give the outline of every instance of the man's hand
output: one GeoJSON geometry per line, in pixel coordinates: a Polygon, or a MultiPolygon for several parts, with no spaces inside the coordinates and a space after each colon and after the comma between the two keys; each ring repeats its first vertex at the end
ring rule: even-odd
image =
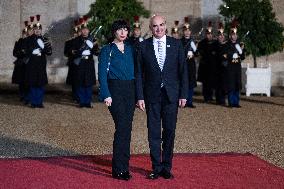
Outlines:
{"type": "Polygon", "coordinates": [[[185,99],[179,99],[179,107],[184,108],[186,104],[187,100],[185,99]]]}
{"type": "Polygon", "coordinates": [[[140,110],[145,111],[145,104],[144,100],[138,100],[137,104],[136,104],[140,110]]]}
{"type": "Polygon", "coordinates": [[[104,103],[109,107],[110,107],[112,103],[112,99],[113,98],[109,97],[105,99],[104,98],[104,103]]]}

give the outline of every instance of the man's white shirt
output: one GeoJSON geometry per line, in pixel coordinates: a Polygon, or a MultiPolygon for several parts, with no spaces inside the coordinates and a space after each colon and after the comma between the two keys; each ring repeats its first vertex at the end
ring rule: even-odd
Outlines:
{"type": "Polygon", "coordinates": [[[158,41],[161,41],[163,55],[162,53],[163,60],[163,64],[164,63],[166,56],[166,35],[165,35],[160,39],[156,39],[158,38],[153,37],[153,42],[155,54],[157,61],[158,62],[159,62],[159,58],[158,47],[158,41]]]}

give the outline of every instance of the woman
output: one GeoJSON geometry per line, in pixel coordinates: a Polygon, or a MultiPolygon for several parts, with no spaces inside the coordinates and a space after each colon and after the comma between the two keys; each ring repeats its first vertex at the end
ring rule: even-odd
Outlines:
{"type": "Polygon", "coordinates": [[[128,180],[132,177],[129,172],[130,147],[132,124],[135,107],[135,95],[134,72],[134,65],[133,50],[131,46],[125,43],[129,32],[129,27],[126,21],[122,20],[117,20],[112,25],[112,33],[114,38],[113,42],[103,47],[99,57],[99,68],[100,95],[104,102],[108,107],[115,124],[115,129],[113,145],[112,174],[114,179],[128,180]]]}

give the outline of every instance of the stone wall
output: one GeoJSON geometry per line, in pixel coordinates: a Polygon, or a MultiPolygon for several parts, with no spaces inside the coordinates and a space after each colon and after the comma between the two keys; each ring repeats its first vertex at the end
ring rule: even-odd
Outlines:
{"type": "MultiPolygon", "coordinates": [[[[20,36],[24,21],[28,19],[30,15],[41,14],[44,30],[49,26],[53,25],[54,29],[48,32],[53,46],[53,55],[48,58],[48,74],[50,83],[64,83],[67,73],[66,60],[63,55],[63,51],[64,41],[70,37],[73,18],[88,12],[89,6],[94,0],[13,0],[1,0],[0,5],[0,83],[7,83],[11,82],[11,78],[14,58],[12,54],[13,47],[15,42],[20,36]]],[[[185,15],[190,17],[194,35],[198,33],[202,27],[206,27],[208,20],[219,20],[218,9],[223,0],[180,0],[176,1],[168,0],[141,0],[147,9],[151,10],[152,14],[161,14],[167,16],[167,23],[169,30],[173,25],[174,21],[179,20],[181,24],[185,15]]],[[[272,64],[272,85],[277,86],[284,86],[284,53],[276,53],[268,57],[264,57],[257,59],[260,64],[272,64]]],[[[284,11],[283,13],[284,4],[284,0],[272,0],[272,1],[278,20],[284,24],[284,11]]],[[[143,25],[142,29],[144,33],[148,31],[149,19],[142,19],[143,25]]],[[[249,56],[243,64],[252,64],[252,60],[249,56]]]]}

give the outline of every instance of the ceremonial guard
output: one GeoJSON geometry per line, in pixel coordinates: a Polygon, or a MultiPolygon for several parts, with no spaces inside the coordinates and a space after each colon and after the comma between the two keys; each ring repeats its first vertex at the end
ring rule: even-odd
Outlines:
{"type": "Polygon", "coordinates": [[[218,32],[217,54],[216,75],[216,104],[219,105],[224,106],[226,105],[225,100],[225,87],[226,77],[225,79],[226,73],[227,63],[228,63],[226,59],[227,58],[226,51],[226,42],[224,32],[224,28],[222,23],[219,23],[218,32]]]}
{"type": "Polygon", "coordinates": [[[76,87],[76,92],[78,96],[79,100],[79,107],[83,107],[92,108],[91,102],[92,100],[93,84],[94,86],[96,82],[96,78],[94,62],[93,56],[98,54],[98,46],[94,37],[95,36],[90,36],[90,31],[88,27],[88,17],[84,16],[83,21],[81,25],[81,35],[75,38],[72,43],[71,51],[74,57],[74,64],[78,66],[78,71],[74,78],[74,84],[76,87]]]}
{"type": "Polygon", "coordinates": [[[229,107],[234,107],[239,108],[241,107],[239,103],[240,99],[239,94],[240,96],[240,91],[242,87],[241,78],[241,61],[245,59],[244,45],[240,44],[237,33],[237,22],[238,21],[234,20],[231,27],[230,32],[230,39],[227,44],[226,55],[228,63],[227,67],[226,82],[226,89],[228,93],[228,103],[229,107]]]}
{"type": "Polygon", "coordinates": [[[137,51],[140,41],[141,43],[144,39],[141,35],[141,22],[139,20],[139,16],[135,16],[134,18],[133,29],[132,36],[126,41],[131,45],[132,45],[134,52],[134,59],[135,61],[137,55],[137,51]]]}
{"type": "Polygon", "coordinates": [[[191,30],[188,17],[185,17],[184,19],[183,32],[183,36],[181,39],[185,52],[186,61],[188,65],[189,84],[189,88],[187,102],[186,106],[191,108],[195,108],[195,106],[193,104],[193,99],[194,89],[197,85],[196,78],[196,66],[195,57],[197,50],[194,40],[191,36],[191,30]]]}
{"type": "Polygon", "coordinates": [[[40,21],[40,15],[36,15],[37,23],[33,24],[34,33],[27,38],[26,47],[26,51],[29,58],[26,67],[25,78],[25,82],[29,87],[29,98],[32,108],[43,108],[44,86],[48,83],[46,67],[47,62],[46,55],[52,55],[52,50],[51,45],[47,38],[42,35],[42,24],[38,21],[40,21]]]}
{"type": "Polygon", "coordinates": [[[133,29],[132,35],[129,39],[128,42],[135,48],[136,48],[138,44],[144,40],[142,36],[141,35],[141,22],[139,20],[139,16],[135,16],[134,18],[133,29]]]}
{"type": "Polygon", "coordinates": [[[217,42],[213,39],[212,28],[212,22],[210,21],[206,30],[206,38],[200,41],[198,45],[198,50],[200,57],[199,67],[198,72],[198,81],[202,82],[202,91],[205,103],[207,103],[211,101],[213,101],[213,93],[215,89],[216,79],[216,49],[217,42]]]}
{"type": "Polygon", "coordinates": [[[74,60],[75,58],[73,53],[72,52],[71,48],[75,38],[81,35],[80,28],[80,22],[80,21],[78,20],[74,21],[73,34],[72,38],[68,39],[65,43],[64,48],[64,55],[68,58],[67,63],[68,68],[68,72],[66,80],[66,84],[72,86],[72,99],[79,103],[79,99],[76,92],[76,87],[74,78],[76,78],[76,75],[78,71],[78,65],[74,64],[74,60]]]}
{"type": "Polygon", "coordinates": [[[176,20],[174,23],[174,26],[171,31],[171,36],[176,39],[179,39],[179,30],[178,26],[179,28],[178,24],[179,26],[179,21],[176,20]]]}
{"type": "Polygon", "coordinates": [[[27,99],[27,86],[26,88],[24,83],[25,71],[25,67],[26,61],[25,56],[26,58],[25,44],[26,38],[28,35],[28,30],[29,24],[28,26],[28,21],[25,21],[25,27],[22,31],[22,37],[18,40],[15,43],[13,51],[13,56],[17,58],[14,62],[14,68],[12,76],[12,83],[14,84],[18,84],[19,88],[19,91],[20,101],[26,101],[27,99]]]}

